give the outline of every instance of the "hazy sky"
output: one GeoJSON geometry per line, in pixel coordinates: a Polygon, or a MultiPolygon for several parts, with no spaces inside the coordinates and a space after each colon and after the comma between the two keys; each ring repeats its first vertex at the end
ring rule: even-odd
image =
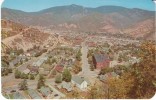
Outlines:
{"type": "Polygon", "coordinates": [[[2,3],[2,7],[5,7],[15,9],[21,10],[25,11],[30,12],[38,11],[44,9],[56,6],[69,5],[74,4],[81,5],[87,7],[96,7],[100,6],[109,5],[121,6],[129,8],[139,8],[143,9],[150,10],[154,11],[155,9],[155,4],[151,1],[153,0],[4,0],[3,5],[2,3]]]}

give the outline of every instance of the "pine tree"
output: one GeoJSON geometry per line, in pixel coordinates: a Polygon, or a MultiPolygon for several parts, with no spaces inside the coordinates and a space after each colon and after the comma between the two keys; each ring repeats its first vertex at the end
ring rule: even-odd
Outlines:
{"type": "Polygon", "coordinates": [[[22,73],[17,70],[15,70],[15,78],[18,78],[16,79],[20,78],[21,74],[22,73]]]}
{"type": "Polygon", "coordinates": [[[62,82],[62,78],[61,74],[58,74],[55,78],[55,82],[57,83],[61,83],[62,82]]]}
{"type": "Polygon", "coordinates": [[[70,82],[72,77],[72,76],[69,70],[67,68],[65,69],[64,70],[62,74],[63,80],[67,82],[70,82]]]}

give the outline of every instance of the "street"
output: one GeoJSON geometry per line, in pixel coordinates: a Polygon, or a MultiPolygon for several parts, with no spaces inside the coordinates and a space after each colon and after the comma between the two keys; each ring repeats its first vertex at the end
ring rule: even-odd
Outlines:
{"type": "Polygon", "coordinates": [[[90,63],[89,65],[87,56],[88,52],[88,48],[83,41],[81,50],[82,56],[81,55],[82,63],[82,70],[79,74],[79,75],[87,78],[92,80],[92,79],[97,77],[98,76],[97,71],[91,71],[90,68],[90,63]]]}

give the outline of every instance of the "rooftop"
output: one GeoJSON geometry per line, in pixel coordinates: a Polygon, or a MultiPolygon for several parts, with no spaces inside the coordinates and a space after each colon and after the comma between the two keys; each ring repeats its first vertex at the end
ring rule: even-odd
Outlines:
{"type": "Polygon", "coordinates": [[[81,85],[82,82],[85,81],[88,83],[90,82],[86,79],[86,78],[78,76],[72,76],[72,80],[78,84],[81,85]]]}
{"type": "Polygon", "coordinates": [[[107,55],[99,54],[94,54],[94,59],[95,57],[96,62],[103,62],[105,60],[109,60],[109,57],[107,55]]]}

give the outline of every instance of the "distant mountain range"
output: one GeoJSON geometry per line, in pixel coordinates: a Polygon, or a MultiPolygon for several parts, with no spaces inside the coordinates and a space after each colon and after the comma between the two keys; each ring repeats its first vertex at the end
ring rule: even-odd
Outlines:
{"type": "Polygon", "coordinates": [[[26,25],[41,26],[49,28],[55,30],[67,30],[74,31],[97,32],[114,33],[112,34],[122,33],[132,35],[136,37],[150,37],[154,36],[154,32],[155,12],[153,11],[149,11],[136,8],[132,9],[116,6],[103,6],[95,8],[90,8],[72,4],[72,5],[63,6],[53,7],[36,12],[26,12],[18,10],[15,10],[7,8],[2,8],[2,19],[9,20],[20,23],[26,25]]]}

